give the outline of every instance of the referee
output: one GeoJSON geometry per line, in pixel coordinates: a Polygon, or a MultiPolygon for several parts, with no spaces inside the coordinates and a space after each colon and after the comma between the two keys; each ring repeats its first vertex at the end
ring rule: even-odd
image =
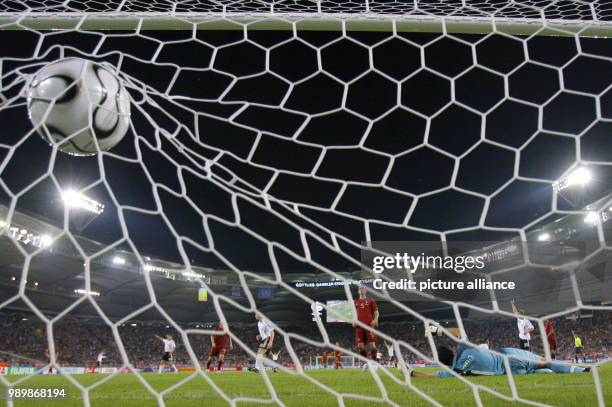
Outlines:
{"type": "Polygon", "coordinates": [[[575,361],[575,363],[579,363],[579,355],[583,357],[584,359],[583,350],[583,346],[581,338],[576,334],[574,330],[572,330],[572,334],[574,339],[575,361]]]}

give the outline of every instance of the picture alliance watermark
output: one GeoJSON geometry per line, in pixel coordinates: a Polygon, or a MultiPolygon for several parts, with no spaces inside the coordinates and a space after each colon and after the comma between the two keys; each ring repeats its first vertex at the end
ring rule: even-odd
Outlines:
{"type": "Polygon", "coordinates": [[[473,280],[465,281],[448,281],[439,279],[437,280],[428,279],[424,281],[417,281],[406,279],[401,279],[397,281],[386,281],[381,278],[373,280],[373,288],[381,290],[416,290],[420,291],[443,290],[513,290],[517,287],[514,281],[489,281],[484,278],[477,278],[473,280]]]}

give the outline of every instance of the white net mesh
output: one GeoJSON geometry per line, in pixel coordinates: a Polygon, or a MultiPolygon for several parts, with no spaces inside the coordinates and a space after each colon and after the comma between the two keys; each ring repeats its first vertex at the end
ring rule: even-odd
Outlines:
{"type": "MultiPolygon", "coordinates": [[[[360,264],[363,241],[434,241],[447,250],[447,241],[588,241],[581,264],[606,263],[610,228],[609,174],[612,162],[609,134],[612,110],[610,41],[582,35],[594,25],[606,30],[612,4],[601,1],[507,1],[250,1],[106,1],[1,1],[0,121],[8,127],[1,143],[0,185],[3,202],[3,247],[11,254],[1,278],[14,281],[3,288],[0,309],[29,311],[44,323],[49,362],[80,390],[84,405],[94,404],[94,390],[119,372],[91,385],[84,384],[59,365],[55,338],[62,320],[74,313],[101,318],[108,328],[98,347],[115,347],[122,369],[137,366],[131,352],[138,346],[125,338],[133,321],[161,320],[178,333],[185,358],[197,370],[162,391],[137,370],[133,374],[161,406],[169,394],[199,376],[224,400],[234,405],[241,402],[284,403],[271,379],[263,375],[268,397],[233,395],[203,373],[199,346],[212,329],[196,323],[224,320],[237,348],[254,358],[254,346],[239,333],[257,309],[277,324],[293,373],[343,404],[351,399],[405,405],[387,394],[388,379],[423,401],[438,405],[437,396],[413,384],[406,372],[411,359],[435,359],[433,337],[418,345],[393,329],[380,327],[375,334],[394,345],[403,375],[390,374],[388,367],[370,371],[379,395],[341,392],[305,372],[304,348],[335,350],[364,361],[347,343],[338,344],[332,326],[310,321],[310,333],[291,329],[286,322],[309,319],[312,302],[353,298],[348,284],[327,293],[304,289],[304,284],[373,278],[360,264]],[[130,129],[121,144],[89,158],[69,156],[43,142],[28,119],[26,95],[37,70],[70,56],[95,61],[112,70],[125,85],[131,100],[130,129]],[[52,201],[70,186],[105,203],[104,217],[86,216],[52,201]],[[571,188],[552,188],[580,168],[588,168],[599,181],[574,196],[571,188]],[[463,19],[490,22],[486,35],[451,33],[449,22],[463,19]],[[405,32],[397,27],[410,16],[437,23],[436,32],[405,32]],[[514,35],[494,23],[529,24],[531,32],[552,28],[560,36],[514,35]],[[350,31],[350,24],[359,19],[382,19],[391,28],[381,31],[350,31]],[[312,17],[322,20],[330,30],[301,30],[312,17]],[[192,305],[198,287],[207,290],[209,302],[192,305]],[[117,15],[110,30],[104,30],[104,13],[117,15]],[[260,30],[273,17],[277,31],[260,30]],[[159,20],[172,30],[159,30],[159,20]]],[[[383,292],[373,293],[382,302],[381,317],[410,318],[420,331],[433,319],[453,319],[474,344],[465,311],[512,319],[512,313],[501,300],[482,305],[439,301],[451,311],[443,316],[383,292]]],[[[609,324],[609,271],[603,266],[603,293],[583,292],[579,276],[570,273],[565,304],[526,311],[540,332],[545,319],[583,311],[605,312],[604,323],[609,324]]],[[[508,374],[510,393],[461,377],[479,406],[484,395],[542,406],[547,402],[524,394],[508,374]]],[[[592,404],[606,405],[598,365],[594,364],[592,404]]],[[[531,260],[527,249],[519,267],[551,269],[531,260]]],[[[487,277],[505,276],[518,268],[502,266],[487,277]]],[[[550,359],[550,348],[540,335],[540,351],[550,359]]]]}

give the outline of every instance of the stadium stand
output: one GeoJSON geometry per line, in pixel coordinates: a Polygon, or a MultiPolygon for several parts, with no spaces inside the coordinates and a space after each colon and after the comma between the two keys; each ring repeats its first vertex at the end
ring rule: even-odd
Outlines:
{"type": "MultiPolygon", "coordinates": [[[[75,318],[62,320],[54,326],[55,345],[60,365],[92,366],[99,351],[104,351],[107,357],[103,365],[119,367],[123,364],[110,328],[99,320],[86,320],[75,318]]],[[[32,316],[20,313],[1,313],[0,318],[3,334],[3,348],[12,352],[0,352],[0,362],[11,364],[46,364],[47,341],[43,324],[34,320],[32,316]]],[[[558,358],[571,358],[573,354],[573,342],[570,331],[575,330],[583,339],[585,355],[589,358],[604,359],[610,355],[612,340],[609,335],[612,330],[612,312],[597,312],[586,318],[558,318],[553,320],[559,345],[558,358]]],[[[119,332],[130,363],[136,368],[144,369],[157,364],[161,353],[161,347],[154,334],[173,334],[177,344],[177,362],[179,366],[192,366],[184,345],[174,329],[165,323],[155,322],[134,322],[119,326],[119,332]]],[[[470,340],[475,343],[486,343],[493,349],[516,346],[516,322],[512,319],[488,319],[463,321],[470,340]]],[[[411,344],[428,355],[428,347],[422,326],[412,323],[384,323],[379,327],[382,332],[411,344]]],[[[333,341],[348,349],[353,348],[353,331],[349,324],[329,324],[325,327],[333,341]]],[[[304,366],[312,364],[315,358],[321,354],[322,349],[306,343],[292,340],[292,345],[304,366]]],[[[254,349],[256,345],[256,328],[253,324],[231,325],[232,333],[249,348],[254,349]]],[[[205,361],[210,349],[209,335],[189,335],[190,343],[200,363],[205,361]]],[[[250,356],[238,345],[226,355],[226,366],[247,365],[250,356]]],[[[312,335],[318,331],[304,326],[288,326],[282,326],[283,330],[315,340],[321,339],[312,335]]],[[[543,353],[541,340],[537,328],[531,345],[536,353],[543,353]]],[[[287,352],[282,352],[280,359],[281,363],[289,366],[292,362],[287,352]]],[[[415,363],[419,358],[404,352],[404,359],[409,363],[415,363]]],[[[211,324],[203,325],[194,323],[193,328],[210,328],[211,324]]],[[[280,339],[274,349],[282,347],[280,339]]]]}

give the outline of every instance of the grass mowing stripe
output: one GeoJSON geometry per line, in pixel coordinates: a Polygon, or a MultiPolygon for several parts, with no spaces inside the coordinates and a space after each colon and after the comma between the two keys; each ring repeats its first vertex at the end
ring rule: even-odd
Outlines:
{"type": "MultiPolygon", "coordinates": [[[[551,374],[515,376],[518,391],[521,398],[555,406],[572,407],[593,406],[597,403],[593,378],[591,374],[551,374]]],[[[92,390],[89,398],[92,407],[157,407],[157,401],[133,375],[119,374],[92,390]]],[[[343,371],[323,370],[306,372],[309,376],[343,395],[346,407],[358,407],[379,404],[371,401],[358,400],[354,395],[373,398],[381,398],[380,392],[369,372],[348,369],[343,371]]],[[[336,398],[302,377],[283,373],[268,373],[281,402],[290,407],[337,406],[336,398]]],[[[457,379],[439,379],[413,378],[414,385],[442,404],[457,407],[471,406],[475,404],[471,388],[457,379]]],[[[269,400],[271,395],[258,374],[243,372],[225,372],[209,376],[231,399],[241,398],[269,400]]],[[[202,377],[197,376],[164,397],[165,404],[170,407],[223,406],[228,405],[202,377]]],[[[25,380],[19,387],[67,387],[70,398],[59,401],[39,400],[24,400],[15,402],[14,407],[47,406],[82,407],[81,392],[61,376],[38,375],[25,380]]],[[[392,401],[402,406],[428,406],[428,403],[407,387],[399,384],[381,374],[381,378],[392,401]]],[[[163,374],[150,373],[142,375],[154,389],[161,391],[184,379],[188,374],[163,374]]],[[[492,377],[468,377],[469,382],[485,386],[505,395],[510,395],[507,376],[492,377]]],[[[612,387],[606,383],[612,383],[612,363],[601,367],[601,378],[605,400],[612,400],[612,387]]],[[[481,396],[486,406],[507,406],[506,401],[481,391],[481,396]]],[[[75,379],[84,386],[90,386],[101,379],[100,375],[74,375],[75,379]]],[[[250,402],[239,402],[239,406],[262,405],[250,402]]],[[[0,401],[0,407],[6,405],[5,401],[0,401]]],[[[8,377],[10,381],[18,377],[8,377]]]]}

